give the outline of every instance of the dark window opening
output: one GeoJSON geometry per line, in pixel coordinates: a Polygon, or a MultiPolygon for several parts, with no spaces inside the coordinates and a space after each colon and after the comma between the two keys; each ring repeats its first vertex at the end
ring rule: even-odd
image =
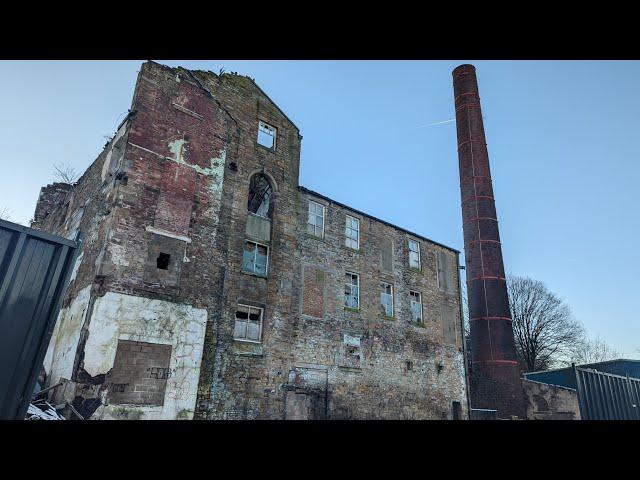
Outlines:
{"type": "Polygon", "coordinates": [[[251,178],[248,202],[248,211],[262,217],[271,218],[272,214],[271,201],[272,191],[272,187],[265,175],[257,174],[251,178]]]}
{"type": "Polygon", "coordinates": [[[406,366],[406,371],[412,371],[413,369],[413,362],[411,361],[407,361],[405,362],[406,366]]]}
{"type": "Polygon", "coordinates": [[[347,355],[351,357],[357,361],[360,361],[360,355],[359,348],[355,346],[348,346],[347,349],[347,355]]]}
{"type": "Polygon", "coordinates": [[[157,267],[158,269],[167,270],[169,266],[170,260],[170,254],[162,253],[160,253],[157,259],[157,267]]]}
{"type": "Polygon", "coordinates": [[[457,401],[453,401],[452,404],[452,416],[453,420],[460,420],[462,419],[461,408],[461,403],[457,401]]]}

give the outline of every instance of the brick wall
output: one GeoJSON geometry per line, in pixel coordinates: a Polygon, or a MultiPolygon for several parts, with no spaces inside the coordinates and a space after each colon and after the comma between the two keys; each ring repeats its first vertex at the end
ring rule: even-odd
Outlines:
{"type": "Polygon", "coordinates": [[[169,367],[172,345],[166,345],[135,341],[119,340],[112,370],[107,375],[106,382],[109,386],[108,393],[108,403],[113,404],[163,405],[167,379],[172,375],[169,367]]]}

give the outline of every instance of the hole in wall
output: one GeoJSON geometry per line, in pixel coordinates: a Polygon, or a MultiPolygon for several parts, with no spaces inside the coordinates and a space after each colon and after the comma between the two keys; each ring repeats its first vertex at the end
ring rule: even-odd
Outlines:
{"type": "Polygon", "coordinates": [[[158,269],[167,270],[169,266],[170,260],[170,254],[163,253],[161,252],[158,257],[156,263],[157,261],[157,267],[158,269]]]}

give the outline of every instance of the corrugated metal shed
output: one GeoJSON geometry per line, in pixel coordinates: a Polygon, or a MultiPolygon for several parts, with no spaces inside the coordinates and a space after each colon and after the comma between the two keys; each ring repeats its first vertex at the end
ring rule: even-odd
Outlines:
{"type": "Polygon", "coordinates": [[[575,368],[575,374],[581,418],[585,420],[640,420],[640,379],[636,379],[580,368],[575,368]]]}
{"type": "MultiPolygon", "coordinates": [[[[607,361],[589,364],[578,365],[577,368],[596,370],[600,372],[634,378],[640,378],[640,360],[621,359],[607,361]]],[[[529,380],[576,389],[576,376],[571,366],[566,368],[536,372],[525,373],[524,377],[529,380]]]]}
{"type": "Polygon", "coordinates": [[[23,419],[27,409],[61,305],[78,249],[77,242],[42,232],[10,222],[0,220],[0,419],[23,419]]]}

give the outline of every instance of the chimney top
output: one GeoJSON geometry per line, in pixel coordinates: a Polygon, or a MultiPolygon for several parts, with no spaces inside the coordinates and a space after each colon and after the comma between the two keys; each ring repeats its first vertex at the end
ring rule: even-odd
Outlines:
{"type": "Polygon", "coordinates": [[[454,77],[458,75],[472,73],[476,72],[475,71],[475,66],[471,64],[462,64],[457,67],[453,70],[452,74],[454,77]]]}

